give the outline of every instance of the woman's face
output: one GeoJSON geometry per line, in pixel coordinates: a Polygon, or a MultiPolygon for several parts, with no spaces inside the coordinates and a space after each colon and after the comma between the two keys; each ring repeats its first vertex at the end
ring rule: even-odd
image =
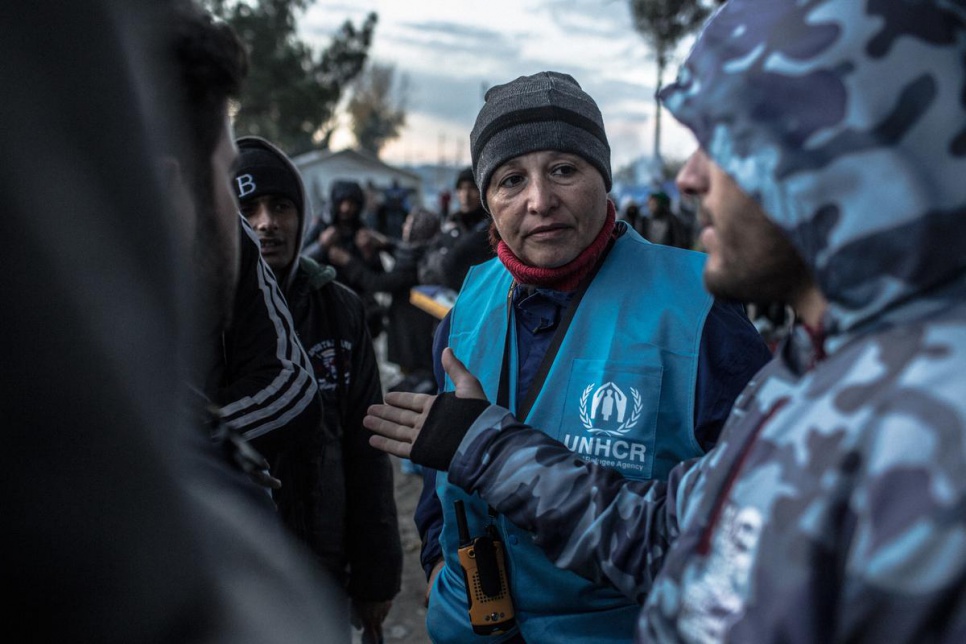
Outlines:
{"type": "Polygon", "coordinates": [[[492,175],[486,194],[493,222],[502,239],[519,259],[528,265],[544,268],[561,267],[574,259],[591,244],[602,228],[607,215],[607,193],[603,178],[595,167],[578,155],[550,150],[534,152],[516,157],[500,165],[492,175]]]}

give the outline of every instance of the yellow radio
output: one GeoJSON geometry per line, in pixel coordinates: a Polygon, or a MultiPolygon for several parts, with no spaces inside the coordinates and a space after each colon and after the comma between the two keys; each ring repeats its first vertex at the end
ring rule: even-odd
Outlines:
{"type": "Polygon", "coordinates": [[[458,550],[459,561],[463,572],[467,595],[469,616],[474,632],[483,635],[504,633],[515,624],[514,611],[510,595],[503,544],[493,524],[489,525],[485,536],[470,539],[463,501],[455,501],[455,507],[460,543],[458,550]]]}

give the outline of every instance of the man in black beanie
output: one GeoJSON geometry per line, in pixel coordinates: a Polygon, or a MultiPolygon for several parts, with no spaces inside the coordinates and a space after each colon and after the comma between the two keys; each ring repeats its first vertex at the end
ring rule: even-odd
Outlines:
{"type": "Polygon", "coordinates": [[[470,268],[492,258],[494,254],[489,238],[490,218],[482,206],[480,193],[472,169],[468,167],[458,173],[455,186],[459,209],[448,217],[436,238],[421,261],[418,274],[420,283],[428,285],[443,285],[455,291],[459,290],[470,268]]]}
{"type": "Polygon", "coordinates": [[[654,243],[667,245],[682,248],[691,248],[691,241],[685,225],[672,210],[670,197],[664,191],[655,191],[648,196],[647,203],[649,214],[645,221],[645,238],[654,243]]]}
{"type": "MultiPolygon", "coordinates": [[[[248,148],[241,151],[234,180],[237,197],[242,207],[242,212],[252,212],[263,207],[273,212],[290,211],[294,213],[304,212],[304,200],[300,186],[290,169],[277,156],[259,148],[248,148]]],[[[276,234],[259,238],[261,254],[281,283],[286,268],[290,265],[300,237],[300,231],[295,230],[285,235],[276,234]]],[[[298,220],[296,215],[292,220],[298,220]]]]}
{"type": "MultiPolygon", "coordinates": [[[[546,434],[565,443],[577,458],[612,468],[635,480],[663,479],[674,465],[713,446],[735,396],[771,354],[739,306],[716,301],[702,287],[703,254],[650,244],[615,218],[615,205],[607,198],[611,185],[610,151],[599,107],[570,75],[547,71],[490,89],[471,135],[473,170],[483,206],[492,216],[497,258],[470,269],[455,305],[438,327],[434,349],[440,390],[451,393],[455,384],[441,370],[442,351],[448,346],[482,382],[486,395],[546,434]]],[[[417,524],[424,541],[421,561],[432,582],[427,621],[434,642],[498,641],[502,642],[629,641],[640,606],[611,586],[556,568],[528,534],[488,508],[478,497],[464,493],[441,472],[431,474],[417,510],[417,524]],[[502,541],[517,626],[502,618],[470,624],[466,583],[457,549],[465,541],[458,528],[463,511],[470,536],[502,541]]],[[[446,427],[432,449],[445,451],[448,436],[458,436],[471,414],[447,404],[452,398],[444,394],[423,427],[427,432],[446,427]]],[[[422,459],[432,468],[443,461],[422,459]]]]}
{"type": "Polygon", "coordinates": [[[283,484],[274,494],[278,510],[287,526],[310,548],[324,568],[340,582],[351,599],[354,620],[374,642],[382,635],[382,624],[400,587],[402,558],[391,465],[387,456],[371,447],[362,420],[369,405],[380,402],[382,391],[374,349],[366,326],[364,305],[358,296],[335,280],[335,270],[298,254],[308,204],[298,170],[278,148],[261,138],[248,136],[238,140],[239,158],[235,165],[234,186],[242,215],[248,220],[260,242],[262,255],[274,272],[286,298],[298,336],[306,348],[323,402],[322,422],[306,431],[290,435],[273,452],[271,471],[283,484]]]}
{"type": "Polygon", "coordinates": [[[480,193],[471,166],[461,170],[457,176],[454,188],[456,192],[458,204],[458,210],[450,215],[447,222],[464,229],[470,229],[474,224],[488,218],[482,206],[480,193]]]}

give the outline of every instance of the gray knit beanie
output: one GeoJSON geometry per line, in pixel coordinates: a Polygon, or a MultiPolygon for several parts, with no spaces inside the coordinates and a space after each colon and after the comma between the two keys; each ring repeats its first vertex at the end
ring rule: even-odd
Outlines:
{"type": "Polygon", "coordinates": [[[548,71],[529,76],[522,76],[511,82],[490,88],[485,95],[485,104],[478,115],[470,137],[473,168],[484,208],[489,211],[486,194],[492,174],[503,163],[515,157],[535,151],[553,150],[580,155],[601,173],[608,193],[612,186],[610,151],[600,111],[596,103],[569,74],[548,71]]]}

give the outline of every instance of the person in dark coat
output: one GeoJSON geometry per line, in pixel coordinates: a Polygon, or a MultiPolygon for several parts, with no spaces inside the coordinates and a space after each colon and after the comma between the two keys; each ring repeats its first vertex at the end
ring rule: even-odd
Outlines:
{"type": "Polygon", "coordinates": [[[421,284],[444,286],[458,293],[470,268],[496,256],[490,241],[490,217],[483,208],[478,187],[471,168],[466,168],[459,173],[455,186],[459,208],[445,220],[439,233],[430,245],[420,263],[418,275],[421,284]]]}
{"type": "Polygon", "coordinates": [[[334,280],[335,270],[298,254],[308,201],[297,169],[278,148],[258,136],[238,139],[239,154],[234,183],[242,213],[259,237],[263,258],[274,271],[288,301],[297,333],[308,353],[324,404],[321,424],[290,439],[277,452],[271,471],[283,484],[274,496],[284,522],[309,546],[325,569],[343,584],[351,600],[353,616],[368,638],[381,638],[382,624],[400,587],[402,558],[391,464],[387,456],[371,447],[362,420],[368,407],[381,401],[382,393],[377,362],[366,323],[366,310],[361,300],[351,290],[334,280]]]}
{"type": "Polygon", "coordinates": [[[661,191],[650,194],[647,201],[649,216],[643,219],[643,236],[653,243],[682,248],[690,248],[690,239],[686,228],[683,223],[672,211],[670,197],[661,191]]]}
{"type": "MultiPolygon", "coordinates": [[[[341,249],[360,259],[371,271],[384,271],[379,254],[383,237],[365,225],[365,212],[366,198],[362,186],[354,181],[339,180],[334,182],[330,191],[330,223],[319,235],[317,241],[305,248],[302,254],[321,264],[333,265],[328,255],[332,249],[341,249]]],[[[384,329],[384,310],[382,305],[364,285],[347,278],[336,271],[337,279],[361,297],[366,307],[366,318],[371,336],[375,339],[384,329]]]]}
{"type": "Polygon", "coordinates": [[[432,354],[433,335],[437,322],[436,318],[410,303],[410,289],[418,284],[417,267],[426,250],[428,242],[439,232],[439,220],[436,214],[418,207],[409,213],[403,225],[401,243],[394,244],[392,251],[395,261],[391,271],[385,272],[372,270],[365,262],[341,249],[331,248],[329,254],[330,260],[347,279],[362,284],[367,291],[386,293],[392,297],[387,316],[387,360],[399,366],[404,377],[402,387],[406,390],[415,390],[424,382],[435,391],[432,354]]]}

